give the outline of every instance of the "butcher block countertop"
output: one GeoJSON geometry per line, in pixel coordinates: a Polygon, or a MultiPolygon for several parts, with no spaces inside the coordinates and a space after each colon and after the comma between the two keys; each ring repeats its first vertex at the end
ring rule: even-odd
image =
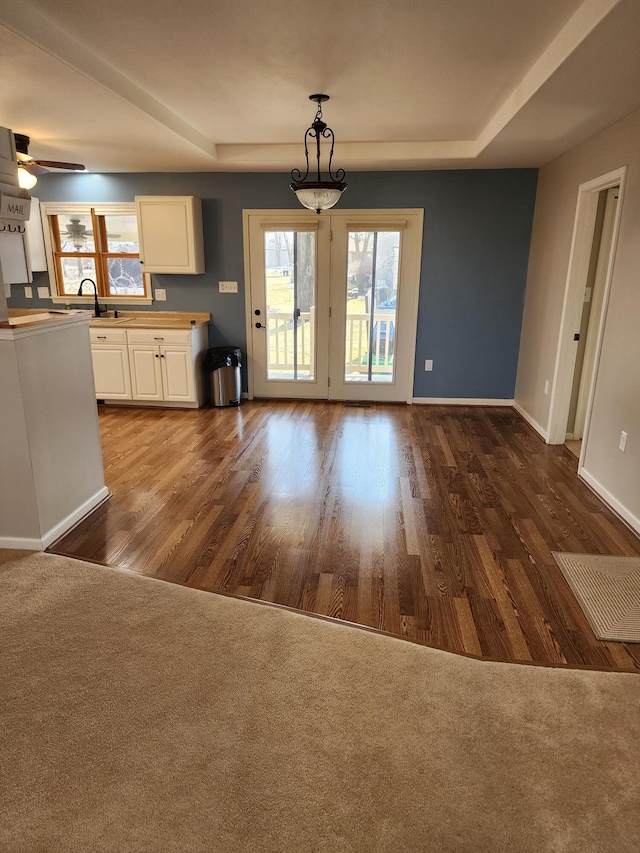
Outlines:
{"type": "Polygon", "coordinates": [[[113,317],[113,312],[109,312],[110,316],[91,319],[90,327],[114,326],[121,328],[156,329],[160,328],[169,329],[189,329],[209,324],[211,320],[211,314],[204,312],[169,312],[157,311],[149,312],[124,310],[118,312],[118,318],[113,317]]]}
{"type": "MultiPolygon", "coordinates": [[[[209,324],[211,320],[211,314],[204,312],[138,311],[131,310],[117,311],[118,317],[114,316],[115,311],[109,311],[107,315],[99,318],[91,317],[90,324],[91,328],[109,327],[146,329],[167,329],[186,330],[209,324]]],[[[9,318],[8,327],[23,326],[32,326],[76,316],[80,314],[85,316],[90,312],[77,310],[48,312],[41,309],[22,309],[16,308],[9,310],[9,318]]]]}

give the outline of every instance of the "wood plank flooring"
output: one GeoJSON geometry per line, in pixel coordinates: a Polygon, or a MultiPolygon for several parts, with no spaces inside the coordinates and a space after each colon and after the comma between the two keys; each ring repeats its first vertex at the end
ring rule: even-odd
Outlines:
{"type": "Polygon", "coordinates": [[[597,641],[552,557],[551,550],[613,554],[640,554],[640,541],[576,476],[576,460],[565,447],[548,447],[511,408],[494,408],[373,405],[353,408],[340,403],[255,401],[236,409],[177,410],[100,408],[106,480],[113,497],[49,550],[120,567],[205,590],[237,594],[361,624],[442,648],[493,659],[593,667],[604,670],[640,670],[640,646],[597,641]]]}

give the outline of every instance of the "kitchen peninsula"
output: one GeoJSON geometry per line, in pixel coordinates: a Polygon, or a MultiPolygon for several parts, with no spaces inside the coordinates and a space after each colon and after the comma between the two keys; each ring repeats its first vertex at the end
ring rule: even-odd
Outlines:
{"type": "Polygon", "coordinates": [[[74,311],[63,314],[11,311],[8,319],[0,324],[0,525],[0,548],[45,549],[106,498],[109,493],[105,485],[91,362],[89,335],[90,311],[74,311]]]}

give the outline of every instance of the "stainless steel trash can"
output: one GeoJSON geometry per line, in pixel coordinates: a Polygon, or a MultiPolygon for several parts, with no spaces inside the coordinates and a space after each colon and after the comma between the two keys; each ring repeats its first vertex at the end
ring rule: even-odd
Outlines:
{"type": "Polygon", "coordinates": [[[216,407],[237,406],[242,403],[242,385],[241,374],[242,360],[239,348],[231,347],[217,347],[208,350],[205,360],[205,368],[210,374],[210,384],[211,404],[216,407]]]}

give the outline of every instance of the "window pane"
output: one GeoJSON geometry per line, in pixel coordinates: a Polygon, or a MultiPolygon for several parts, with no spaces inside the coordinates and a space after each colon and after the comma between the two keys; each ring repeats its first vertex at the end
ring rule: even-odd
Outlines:
{"type": "Polygon", "coordinates": [[[136,215],[105,215],[104,217],[107,235],[107,251],[110,253],[116,253],[139,254],[139,246],[136,215]]]}
{"type": "Polygon", "coordinates": [[[126,295],[145,296],[143,276],[139,259],[133,258],[107,257],[108,283],[109,295],[126,295]]]}
{"type": "Polygon", "coordinates": [[[393,381],[393,358],[395,346],[396,312],[400,232],[350,232],[348,244],[348,278],[346,290],[345,382],[365,382],[388,383],[393,381]]]}
{"type": "Polygon", "coordinates": [[[61,251],[66,252],[72,252],[74,251],[86,253],[95,251],[95,242],[92,229],[93,225],[90,213],[85,215],[75,214],[71,215],[57,216],[58,226],[60,235],[61,251]]]}
{"type": "MultiPolygon", "coordinates": [[[[62,273],[62,295],[77,295],[80,283],[85,278],[90,278],[96,283],[96,265],[94,256],[80,256],[76,257],[64,257],[60,258],[60,262],[62,273]]],[[[94,292],[93,286],[87,283],[83,289],[83,295],[92,296],[94,292]]]]}
{"type": "Polygon", "coordinates": [[[315,377],[314,365],[315,354],[316,248],[316,235],[314,231],[265,231],[265,277],[267,316],[266,340],[267,352],[267,378],[273,380],[313,381],[315,377]]]}

